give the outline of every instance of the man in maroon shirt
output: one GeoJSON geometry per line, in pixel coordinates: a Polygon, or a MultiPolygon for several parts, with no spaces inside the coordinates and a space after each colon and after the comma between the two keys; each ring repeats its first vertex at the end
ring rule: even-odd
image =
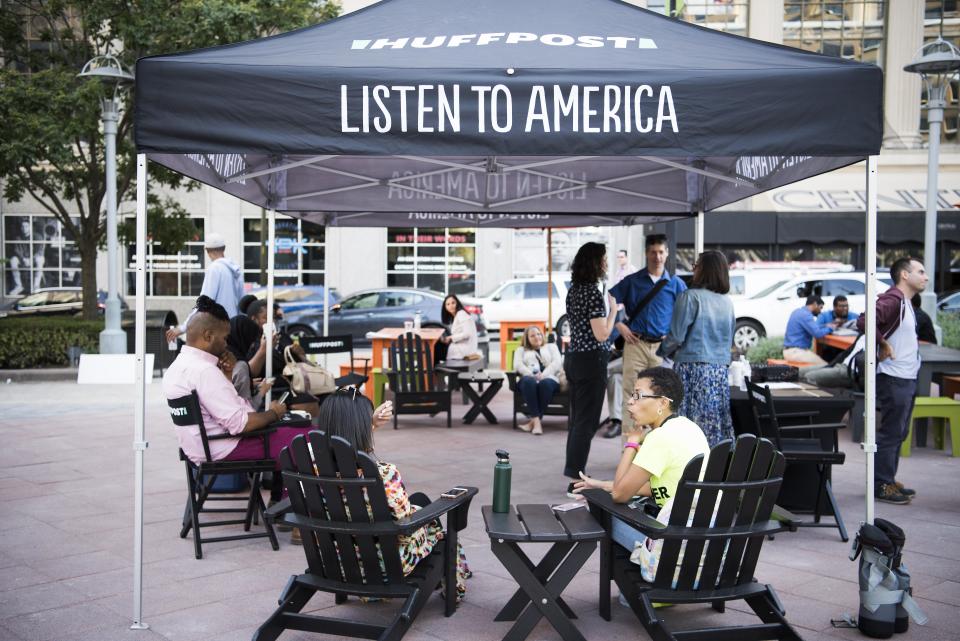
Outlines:
{"type": "MultiPolygon", "coordinates": [[[[890,270],[894,285],[878,297],[876,305],[877,351],[876,396],[880,419],[876,434],[877,447],[874,472],[875,496],[877,500],[897,504],[908,504],[916,492],[895,480],[898,467],[900,447],[907,435],[916,392],[920,358],[915,315],[909,299],[926,289],[928,279],[923,264],[914,258],[904,257],[894,262],[890,270]]],[[[864,331],[866,315],[861,315],[857,323],[858,331],[864,331]]]]}

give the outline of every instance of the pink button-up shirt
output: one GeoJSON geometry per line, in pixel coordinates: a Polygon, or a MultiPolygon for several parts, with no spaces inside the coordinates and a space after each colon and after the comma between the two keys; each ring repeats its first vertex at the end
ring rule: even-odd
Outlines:
{"type": "MultiPolygon", "coordinates": [[[[184,346],[175,360],[164,374],[162,384],[163,392],[168,400],[189,395],[193,389],[197,391],[205,428],[208,436],[226,433],[235,434],[241,433],[246,424],[249,413],[254,411],[251,405],[239,395],[233,385],[218,367],[218,357],[190,346],[184,346]]],[[[189,458],[197,464],[206,460],[198,425],[188,426],[174,426],[180,447],[189,458]]],[[[212,460],[221,460],[233,451],[239,442],[237,438],[208,441],[212,460]]]]}

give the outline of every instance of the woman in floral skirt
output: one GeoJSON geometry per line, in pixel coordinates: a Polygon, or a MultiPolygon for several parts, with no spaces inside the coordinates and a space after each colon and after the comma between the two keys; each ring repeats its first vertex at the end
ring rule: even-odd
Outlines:
{"type": "Polygon", "coordinates": [[[694,273],[688,290],[680,294],[674,307],[669,334],[662,343],[657,354],[672,358],[675,363],[674,368],[683,383],[684,397],[678,412],[701,427],[711,447],[723,440],[734,436],[730,411],[730,397],[728,381],[728,369],[731,358],[731,349],[736,321],[732,302],[729,297],[729,271],[726,257],[718,251],[707,251],[702,253],[694,267],[694,273]]]}

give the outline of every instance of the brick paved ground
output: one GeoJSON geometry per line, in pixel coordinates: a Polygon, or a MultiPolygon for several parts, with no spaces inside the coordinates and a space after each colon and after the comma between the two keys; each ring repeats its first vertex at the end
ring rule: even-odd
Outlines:
{"type": "MultiPolygon", "coordinates": [[[[144,616],[149,632],[128,631],[132,607],[132,388],[45,383],[0,385],[0,627],[0,640],[184,641],[249,639],[257,625],[270,613],[288,576],[305,568],[302,550],[283,538],[280,552],[272,552],[265,542],[210,544],[202,561],[194,560],[191,541],[177,538],[185,497],[183,470],[158,384],[149,387],[145,499],[144,616]]],[[[463,540],[475,576],[468,584],[467,600],[452,619],[443,618],[439,597],[426,607],[406,639],[437,641],[499,640],[510,626],[492,619],[514,586],[490,552],[478,508],[489,501],[495,448],[509,448],[514,462],[514,502],[562,502],[565,482],[561,475],[566,423],[548,417],[543,437],[510,431],[508,392],[502,391],[493,406],[502,424],[444,427],[441,418],[404,418],[398,431],[387,429],[377,434],[377,454],[398,465],[409,488],[433,495],[457,483],[480,487],[463,540]]],[[[960,463],[941,452],[919,447],[901,466],[901,478],[919,490],[919,497],[908,507],[880,505],[877,512],[907,528],[907,558],[919,601],[931,618],[926,628],[911,626],[909,640],[957,640],[960,623],[960,463]]],[[[776,586],[792,621],[807,640],[860,638],[856,630],[832,630],[829,619],[855,610],[857,602],[856,570],[834,530],[812,529],[779,536],[764,546],[757,578],[776,586]]],[[[589,640],[647,639],[634,615],[614,603],[614,620],[608,624],[596,615],[597,558],[595,554],[564,594],[579,617],[577,625],[589,640]]],[[[863,454],[844,437],[847,464],[835,471],[835,491],[850,530],[855,530],[863,509],[863,454]]],[[[668,616],[695,624],[706,620],[728,623],[749,619],[736,603],[723,616],[701,607],[675,607],[668,616]]],[[[391,604],[333,606],[333,598],[318,594],[309,607],[382,618],[391,612],[391,604]]],[[[597,439],[591,457],[592,474],[611,476],[618,443],[597,439]]],[[[543,622],[530,638],[550,640],[560,638],[543,622]]],[[[281,639],[330,638],[288,632],[281,639]]],[[[466,410],[456,405],[455,417],[466,410]]]]}

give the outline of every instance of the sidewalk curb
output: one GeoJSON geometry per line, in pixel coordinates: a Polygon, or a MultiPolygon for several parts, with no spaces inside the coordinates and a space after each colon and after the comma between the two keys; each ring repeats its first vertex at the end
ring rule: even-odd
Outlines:
{"type": "Polygon", "coordinates": [[[36,369],[6,369],[0,370],[0,384],[11,383],[56,382],[76,382],[79,369],[73,368],[38,368],[36,369]]]}

